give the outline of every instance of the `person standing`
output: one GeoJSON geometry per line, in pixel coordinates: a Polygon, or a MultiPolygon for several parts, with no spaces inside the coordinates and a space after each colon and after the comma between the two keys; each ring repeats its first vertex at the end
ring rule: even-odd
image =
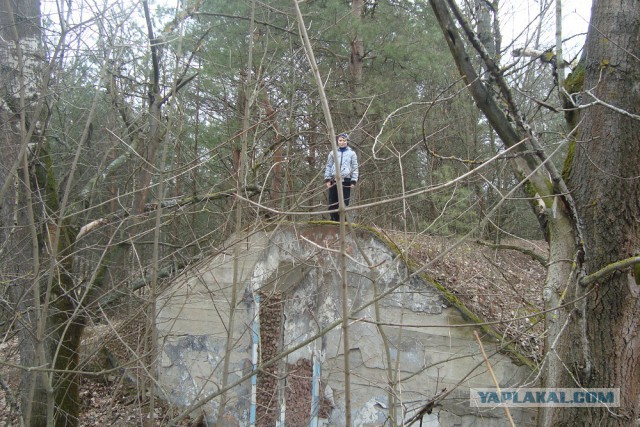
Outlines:
{"type": "MultiPolygon", "coordinates": [[[[339,174],[342,181],[345,206],[349,205],[351,189],[356,185],[359,176],[358,161],[356,153],[348,146],[349,136],[347,133],[342,133],[336,136],[338,147],[338,162],[339,174]]],[[[336,165],[334,156],[332,150],[328,155],[324,176],[325,184],[328,189],[328,208],[335,211],[330,213],[330,219],[336,222],[340,220],[338,211],[337,210],[339,205],[338,190],[336,183],[336,165]]]]}

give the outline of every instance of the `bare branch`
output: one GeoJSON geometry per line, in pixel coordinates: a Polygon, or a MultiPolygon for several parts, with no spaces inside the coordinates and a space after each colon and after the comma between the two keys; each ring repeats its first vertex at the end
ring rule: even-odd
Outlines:
{"type": "MultiPolygon", "coordinates": [[[[163,200],[159,205],[156,203],[149,203],[144,206],[144,212],[146,213],[154,211],[160,207],[164,209],[174,209],[202,202],[207,202],[226,198],[236,196],[235,188],[224,191],[202,195],[190,196],[182,198],[163,200]]],[[[88,223],[81,227],[76,239],[77,240],[100,227],[100,226],[109,224],[116,220],[120,220],[125,217],[129,216],[129,212],[121,211],[105,217],[97,219],[88,223]]],[[[248,186],[244,188],[243,193],[251,196],[261,193],[263,189],[256,186],[248,186]]]]}
{"type": "Polygon", "coordinates": [[[609,264],[603,268],[589,275],[582,277],[578,283],[582,286],[587,286],[606,277],[613,273],[617,272],[636,265],[640,263],[640,256],[636,256],[619,261],[609,264]]]}
{"type": "MultiPolygon", "coordinates": [[[[478,332],[474,329],[474,335],[481,351],[483,358],[488,369],[492,379],[497,389],[498,393],[500,392],[500,387],[499,382],[495,374],[491,364],[488,359],[483,345],[478,332]]],[[[512,417],[509,409],[507,405],[505,405],[504,408],[505,413],[512,427],[516,427],[512,417]]]]}
{"type": "Polygon", "coordinates": [[[476,240],[476,243],[486,246],[490,248],[501,250],[514,250],[522,253],[529,256],[541,264],[542,266],[547,267],[548,265],[548,260],[544,257],[532,250],[522,247],[514,245],[499,244],[495,244],[488,242],[480,240],[476,240]]]}

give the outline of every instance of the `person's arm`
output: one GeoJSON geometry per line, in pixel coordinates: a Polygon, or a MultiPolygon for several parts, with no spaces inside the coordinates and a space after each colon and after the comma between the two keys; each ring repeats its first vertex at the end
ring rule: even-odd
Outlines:
{"type": "Polygon", "coordinates": [[[357,155],[354,150],[351,162],[351,170],[352,168],[351,177],[351,187],[355,186],[359,178],[359,167],[358,162],[357,155]]]}
{"type": "Polygon", "coordinates": [[[331,170],[334,163],[333,153],[331,151],[328,155],[326,165],[325,167],[324,180],[326,186],[329,187],[331,186],[331,181],[333,178],[331,170]]]}

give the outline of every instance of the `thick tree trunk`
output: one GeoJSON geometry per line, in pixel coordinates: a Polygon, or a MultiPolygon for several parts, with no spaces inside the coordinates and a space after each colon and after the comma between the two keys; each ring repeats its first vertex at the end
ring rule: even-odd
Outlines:
{"type": "MultiPolygon", "coordinates": [[[[639,416],[640,374],[640,339],[637,334],[640,311],[640,275],[631,270],[617,272],[592,285],[578,285],[581,279],[615,262],[635,256],[640,252],[640,187],[636,184],[640,171],[640,91],[637,86],[640,76],[637,59],[640,55],[640,13],[637,3],[620,0],[595,0],[584,59],[585,72],[583,104],[597,103],[583,112],[579,140],[572,151],[567,170],[572,191],[565,187],[562,178],[549,168],[551,180],[545,185],[545,177],[535,172],[543,163],[535,156],[527,156],[515,162],[523,175],[528,177],[530,194],[539,196],[550,247],[549,266],[544,293],[546,309],[556,309],[547,314],[545,356],[542,374],[544,387],[620,388],[621,408],[596,407],[592,408],[561,407],[541,409],[538,423],[542,426],[636,425],[639,416]]],[[[512,146],[525,137],[535,140],[521,125],[514,105],[509,105],[516,126],[506,119],[477,77],[465,48],[466,41],[472,43],[497,82],[504,97],[508,100],[508,89],[502,89],[499,72],[493,70],[490,59],[468,27],[464,28],[467,38],[462,40],[450,14],[456,15],[459,24],[465,27],[453,0],[430,0],[459,70],[468,83],[472,96],[506,146],[512,146]]]]}
{"type": "MultiPolygon", "coordinates": [[[[640,58],[640,9],[637,1],[613,0],[594,0],[592,18],[584,58],[585,73],[584,88],[592,93],[583,96],[582,103],[587,104],[599,100],[610,106],[597,105],[584,110],[581,117],[583,122],[570,171],[571,190],[579,202],[578,207],[584,229],[585,251],[585,273],[590,274],[614,262],[640,254],[640,187],[637,181],[640,174],[640,101],[638,56],[640,58]]],[[[640,282],[632,269],[615,273],[585,290],[587,294],[580,316],[584,316],[584,337],[580,357],[576,358],[575,350],[565,355],[567,365],[572,371],[580,387],[620,387],[621,408],[593,408],[589,410],[570,408],[560,412],[553,420],[562,425],[634,425],[640,415],[638,397],[640,393],[640,338],[637,334],[640,318],[640,282]]],[[[572,323],[574,336],[579,333],[580,322],[572,323]]]]}

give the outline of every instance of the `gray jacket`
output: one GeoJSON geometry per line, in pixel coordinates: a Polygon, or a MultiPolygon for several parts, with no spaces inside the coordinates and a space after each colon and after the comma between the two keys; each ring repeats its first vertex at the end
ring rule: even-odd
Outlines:
{"type": "MultiPolygon", "coordinates": [[[[338,149],[338,161],[340,165],[340,175],[343,180],[346,178],[350,178],[351,182],[355,184],[358,180],[359,172],[357,155],[348,145],[344,151],[338,149]]],[[[331,151],[328,155],[324,176],[325,181],[334,180],[336,179],[336,170],[333,153],[331,151]]]]}

